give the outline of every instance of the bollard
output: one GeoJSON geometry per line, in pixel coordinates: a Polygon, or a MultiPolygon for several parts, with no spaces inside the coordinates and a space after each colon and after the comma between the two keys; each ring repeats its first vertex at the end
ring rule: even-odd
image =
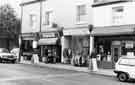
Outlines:
{"type": "Polygon", "coordinates": [[[20,63],[23,63],[23,59],[24,61],[23,56],[21,56],[20,61],[20,63]]]}
{"type": "Polygon", "coordinates": [[[96,58],[92,58],[92,67],[93,67],[92,71],[98,71],[97,65],[97,61],[96,58]]]}

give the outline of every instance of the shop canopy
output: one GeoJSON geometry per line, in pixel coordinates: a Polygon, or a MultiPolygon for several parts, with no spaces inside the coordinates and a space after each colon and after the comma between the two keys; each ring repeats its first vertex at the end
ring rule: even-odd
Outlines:
{"type": "Polygon", "coordinates": [[[89,35],[90,34],[89,31],[88,27],[86,28],[79,28],[67,29],[63,30],[64,37],[65,36],[70,36],[68,35],[72,36],[85,35],[89,35]]]}
{"type": "Polygon", "coordinates": [[[43,38],[45,39],[41,39],[38,41],[38,45],[55,45],[57,42],[58,38],[43,38]]]}
{"type": "Polygon", "coordinates": [[[98,35],[96,36],[101,35],[114,35],[125,34],[129,34],[134,33],[135,29],[135,25],[133,24],[129,25],[125,25],[111,26],[98,27],[94,27],[93,32],[92,30],[92,35],[98,35]]]}

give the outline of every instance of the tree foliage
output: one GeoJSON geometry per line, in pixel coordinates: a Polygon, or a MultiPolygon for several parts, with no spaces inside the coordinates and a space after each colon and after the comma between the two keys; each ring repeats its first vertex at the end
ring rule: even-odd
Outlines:
{"type": "Polygon", "coordinates": [[[12,6],[9,5],[7,4],[0,7],[0,32],[4,32],[10,34],[19,34],[20,30],[20,20],[16,17],[14,9],[10,7],[12,6]]]}

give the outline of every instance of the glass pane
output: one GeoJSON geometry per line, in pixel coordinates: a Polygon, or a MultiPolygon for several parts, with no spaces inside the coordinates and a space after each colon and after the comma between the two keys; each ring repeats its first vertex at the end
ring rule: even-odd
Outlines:
{"type": "Polygon", "coordinates": [[[135,59],[131,58],[132,59],[122,59],[119,63],[119,64],[126,65],[134,65],[135,67],[135,59]]]}

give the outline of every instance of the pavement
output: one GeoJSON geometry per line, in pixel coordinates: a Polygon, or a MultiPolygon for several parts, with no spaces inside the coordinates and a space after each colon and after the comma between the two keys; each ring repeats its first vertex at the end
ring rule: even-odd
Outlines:
{"type": "Polygon", "coordinates": [[[31,61],[24,61],[19,63],[24,64],[30,64],[38,66],[46,67],[60,69],[70,70],[82,72],[90,73],[91,74],[104,76],[111,77],[115,77],[116,75],[113,71],[113,69],[98,69],[98,71],[92,71],[87,68],[89,67],[79,67],[73,66],[69,64],[63,64],[57,63],[53,64],[47,63],[48,64],[40,62],[36,64],[31,63],[31,61]]]}

